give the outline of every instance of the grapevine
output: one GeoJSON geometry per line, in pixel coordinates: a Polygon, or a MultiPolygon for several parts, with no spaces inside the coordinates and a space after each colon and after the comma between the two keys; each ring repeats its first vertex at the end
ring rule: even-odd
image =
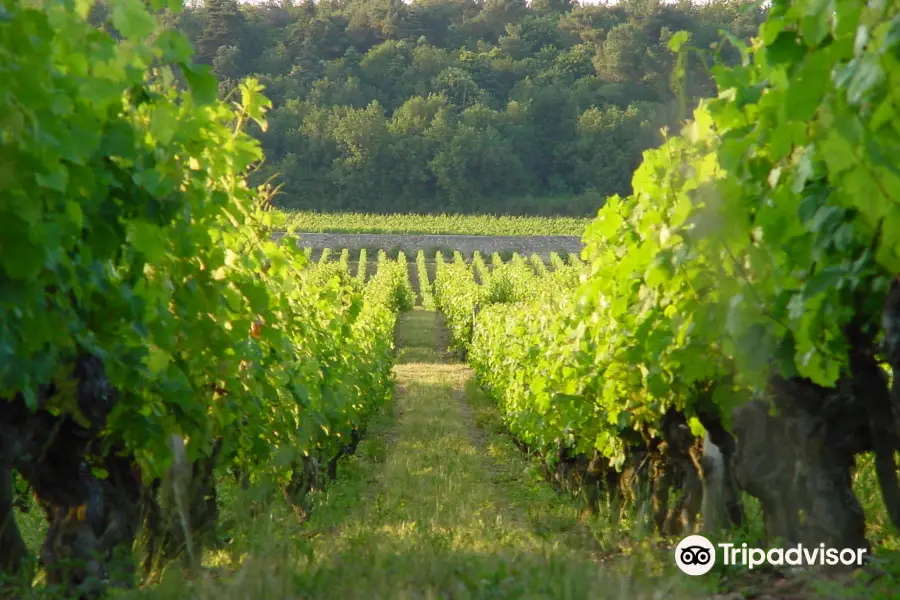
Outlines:
{"type": "MultiPolygon", "coordinates": [[[[666,419],[685,418],[695,436],[706,431],[728,450],[730,419],[752,403],[773,402],[783,413],[753,427],[800,423],[810,438],[788,436],[781,447],[764,448],[771,458],[815,470],[809,490],[759,483],[764,510],[774,512],[786,497],[807,515],[804,527],[795,513],[777,534],[850,547],[863,544],[847,470],[854,454],[874,449],[884,498],[893,521],[900,524],[900,496],[894,460],[900,434],[884,368],[897,366],[899,301],[885,300],[892,274],[897,273],[900,179],[889,158],[898,145],[898,8],[890,3],[822,2],[775,2],[751,47],[729,38],[744,57],[738,66],[715,65],[719,97],[702,102],[680,136],[668,136],[661,147],[648,151],[634,177],[631,197],[611,197],[585,232],[584,274],[559,294],[511,304],[514,294],[494,294],[497,304],[483,308],[472,330],[463,316],[480,292],[460,276],[448,277],[437,298],[456,336],[466,341],[469,361],[501,407],[514,434],[550,461],[559,456],[604,457],[620,469],[637,446],[652,452],[667,435],[666,419]],[[806,443],[827,447],[824,454],[807,454],[806,443]]],[[[554,273],[567,267],[557,253],[550,253],[554,273]]],[[[687,38],[674,35],[671,48],[681,50],[687,38]]],[[[771,472],[751,475],[767,482],[771,472]]],[[[577,260],[567,268],[582,271],[577,260]]]]}
{"type": "MultiPolygon", "coordinates": [[[[297,245],[270,242],[272,212],[264,211],[268,190],[248,188],[244,174],[262,158],[258,144],[243,131],[252,123],[264,129],[268,103],[254,79],[243,82],[234,108],[215,99],[216,83],[208,69],[191,63],[191,47],[181,35],[158,28],[156,15],[141,1],[119,0],[110,9],[111,28],[99,29],[88,20],[91,3],[46,3],[38,8],[7,2],[0,24],[0,55],[5,68],[0,108],[5,120],[1,151],[6,166],[0,201],[0,279],[4,293],[0,321],[0,482],[14,469],[26,479],[52,517],[43,561],[50,581],[88,595],[109,582],[105,573],[125,574],[116,584],[131,585],[133,569],[112,568],[115,561],[130,561],[129,550],[137,532],[142,488],[166,473],[171,461],[173,436],[186,440],[187,460],[213,468],[234,466],[256,480],[269,477],[293,490],[316,464],[335,459],[359,434],[367,416],[391,394],[393,320],[406,291],[396,263],[363,290],[344,277],[318,277],[297,245]],[[61,569],[63,556],[85,560],[81,575],[61,569]]],[[[24,548],[14,526],[4,527],[0,566],[15,571],[24,566],[24,548]]],[[[0,485],[0,506],[11,491],[0,485]]]]}

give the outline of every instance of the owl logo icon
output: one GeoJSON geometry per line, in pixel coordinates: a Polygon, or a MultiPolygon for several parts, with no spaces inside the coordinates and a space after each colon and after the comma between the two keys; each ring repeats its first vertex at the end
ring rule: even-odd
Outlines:
{"type": "Polygon", "coordinates": [[[691,535],[680,541],[675,550],[675,562],[679,569],[687,575],[696,576],[708,573],[715,564],[715,547],[707,538],[697,535],[691,535]]]}

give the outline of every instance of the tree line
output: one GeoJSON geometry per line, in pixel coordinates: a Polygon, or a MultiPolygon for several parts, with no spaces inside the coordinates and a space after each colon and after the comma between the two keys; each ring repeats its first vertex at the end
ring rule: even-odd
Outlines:
{"type": "Polygon", "coordinates": [[[169,20],[193,42],[198,62],[211,66],[219,81],[219,95],[226,98],[245,75],[258,76],[274,104],[267,131],[256,131],[267,157],[253,177],[258,182],[273,178],[283,185],[277,202],[284,207],[327,211],[414,212],[500,212],[514,214],[593,214],[607,195],[630,193],[630,180],[644,150],[660,144],[660,127],[675,125],[696,100],[716,90],[702,58],[690,62],[686,79],[674,87],[671,76],[677,56],[666,47],[674,31],[687,30],[696,49],[722,54],[727,61],[738,61],[737,51],[720,45],[722,29],[741,39],[749,39],[764,17],[764,10],[745,0],[683,1],[669,5],[659,0],[626,0],[618,3],[582,6],[562,0],[420,0],[407,4],[399,0],[330,0],[240,5],[236,0],[205,0],[169,20]]]}

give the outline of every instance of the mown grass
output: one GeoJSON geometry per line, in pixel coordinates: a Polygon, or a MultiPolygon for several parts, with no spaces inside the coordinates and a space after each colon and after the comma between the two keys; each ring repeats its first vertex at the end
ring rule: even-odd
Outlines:
{"type": "Polygon", "coordinates": [[[316,233],[360,233],[383,234],[507,236],[580,236],[591,219],[571,217],[534,217],[479,215],[438,215],[403,213],[393,214],[290,212],[273,213],[273,228],[278,229],[296,228],[297,232],[316,233]]]}
{"type": "Polygon", "coordinates": [[[397,364],[422,363],[440,363],[446,361],[446,342],[441,334],[441,330],[434,326],[435,314],[418,307],[404,315],[403,321],[399,323],[396,332],[397,364]]]}

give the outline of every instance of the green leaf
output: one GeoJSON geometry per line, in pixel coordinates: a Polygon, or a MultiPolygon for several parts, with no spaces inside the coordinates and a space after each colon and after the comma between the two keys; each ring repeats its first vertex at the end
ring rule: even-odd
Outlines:
{"type": "MultiPolygon", "coordinates": [[[[782,16],[773,16],[768,19],[760,26],[759,37],[765,46],[771,46],[784,32],[786,23],[782,16]]],[[[792,35],[796,38],[796,34],[792,35]]]]}
{"type": "Polygon", "coordinates": [[[773,359],[780,375],[788,380],[798,375],[795,362],[796,348],[792,336],[788,335],[780,340],[775,349],[773,355],[773,359]]]}
{"type": "Polygon", "coordinates": [[[705,429],[699,419],[695,417],[690,417],[688,420],[688,424],[692,434],[696,437],[703,437],[706,432],[705,429]]]}
{"type": "Polygon", "coordinates": [[[169,145],[179,127],[179,123],[176,115],[173,111],[173,108],[167,105],[158,105],[152,110],[150,125],[150,129],[152,133],[157,139],[160,145],[169,145]]]}
{"type": "Polygon", "coordinates": [[[38,407],[38,403],[37,396],[34,389],[31,384],[27,384],[22,390],[22,395],[24,399],[27,408],[32,411],[36,411],[38,407]]]}
{"type": "Polygon", "coordinates": [[[714,405],[718,407],[723,412],[730,413],[732,408],[736,407],[740,403],[741,397],[732,386],[722,383],[717,383],[714,388],[711,399],[714,405]]]}
{"type": "Polygon", "coordinates": [[[162,32],[156,40],[156,47],[162,51],[163,55],[163,60],[168,63],[184,63],[188,62],[193,54],[193,50],[188,39],[182,32],[171,30],[162,32]]]}
{"type": "Polygon", "coordinates": [[[210,69],[207,65],[198,65],[185,62],[180,64],[182,72],[194,98],[195,102],[199,105],[207,105],[215,102],[217,93],[218,85],[216,80],[210,69]]]}
{"type": "Polygon", "coordinates": [[[857,105],[867,99],[870,91],[881,83],[884,79],[884,73],[876,56],[866,55],[856,66],[847,89],[847,100],[852,105],[857,105]]]}
{"type": "Polygon", "coordinates": [[[832,131],[829,133],[827,138],[821,142],[822,155],[827,165],[830,172],[835,175],[842,173],[854,167],[857,162],[855,149],[851,143],[843,137],[832,131]]]}
{"type": "Polygon", "coordinates": [[[803,290],[804,297],[808,299],[826,292],[834,292],[838,287],[842,279],[846,275],[846,270],[842,267],[827,267],[815,273],[805,284],[803,290]]]}
{"type": "Polygon", "coordinates": [[[858,55],[863,53],[869,41],[869,27],[862,22],[857,29],[854,41],[854,54],[858,55]]]}
{"type": "Polygon", "coordinates": [[[809,225],[811,231],[822,234],[827,233],[835,229],[842,220],[844,214],[841,208],[833,205],[823,205],[816,211],[815,215],[809,225]]]}
{"type": "Polygon", "coordinates": [[[60,192],[64,192],[68,183],[68,173],[64,166],[59,166],[58,168],[49,173],[35,173],[35,179],[40,186],[60,192]]]}
{"type": "Polygon", "coordinates": [[[751,302],[741,294],[732,297],[729,303],[729,309],[727,314],[725,327],[728,332],[735,336],[740,335],[741,331],[746,327],[753,317],[753,312],[751,302]]]}
{"type": "Polygon", "coordinates": [[[772,66],[799,62],[805,55],[807,51],[805,47],[800,43],[800,39],[796,33],[791,31],[780,31],[774,41],[766,46],[766,55],[768,61],[772,66]]]}
{"type": "Polygon", "coordinates": [[[84,226],[84,216],[79,202],[70,200],[65,203],[65,210],[67,215],[71,220],[76,230],[81,231],[84,226]]]}
{"type": "Polygon", "coordinates": [[[883,52],[889,52],[890,50],[894,50],[894,56],[900,56],[900,13],[896,13],[892,19],[887,33],[883,41],[882,48],[881,48],[883,52]]]}
{"type": "Polygon", "coordinates": [[[75,7],[76,13],[81,19],[87,20],[91,10],[95,3],[91,0],[75,0],[75,7]]]}
{"type": "Polygon", "coordinates": [[[775,345],[770,332],[766,326],[760,323],[755,323],[748,327],[738,340],[738,347],[742,353],[748,369],[755,371],[762,372],[768,365],[772,357],[775,345]]]}
{"type": "Polygon", "coordinates": [[[137,251],[143,253],[148,261],[152,263],[161,260],[165,254],[166,250],[166,241],[162,228],[149,223],[138,221],[132,221],[128,227],[128,239],[137,251]]]}
{"type": "Polygon", "coordinates": [[[109,472],[105,469],[101,467],[97,466],[91,466],[91,472],[96,478],[100,480],[106,480],[109,476],[109,472]]]}
{"type": "Polygon", "coordinates": [[[170,358],[168,353],[161,349],[156,347],[151,347],[148,351],[148,368],[152,373],[159,374],[164,373],[167,369],[169,364],[170,358]]]}
{"type": "Polygon", "coordinates": [[[112,18],[113,26],[126,38],[136,40],[144,39],[153,33],[156,26],[156,19],[144,7],[142,3],[137,0],[115,0],[112,10],[112,18]]]}
{"type": "Polygon", "coordinates": [[[250,303],[250,307],[253,312],[259,314],[264,314],[269,308],[269,298],[267,290],[264,286],[248,282],[235,282],[243,295],[247,298],[250,303]]]}
{"type": "Polygon", "coordinates": [[[827,54],[821,53],[813,53],[806,60],[789,84],[785,105],[785,112],[788,119],[795,121],[804,122],[812,118],[821,103],[830,84],[831,61],[827,54]]]}
{"type": "Polygon", "coordinates": [[[671,392],[671,386],[664,381],[658,373],[653,373],[647,379],[647,389],[655,398],[664,398],[671,392]]]}
{"type": "Polygon", "coordinates": [[[819,46],[829,33],[831,17],[835,10],[835,0],[808,0],[805,4],[806,8],[804,15],[800,22],[800,28],[808,46],[812,47],[819,46]]]}
{"type": "Polygon", "coordinates": [[[667,43],[667,47],[674,53],[678,53],[681,49],[690,39],[690,33],[684,30],[680,30],[671,37],[667,43]]]}
{"type": "Polygon", "coordinates": [[[806,309],[804,294],[798,293],[791,295],[790,300],[787,306],[789,318],[792,320],[800,320],[804,316],[806,309]]]}
{"type": "Polygon", "coordinates": [[[871,223],[876,223],[882,218],[886,216],[891,209],[891,204],[884,196],[876,181],[874,181],[870,170],[860,166],[851,171],[843,177],[840,192],[841,196],[851,201],[854,206],[865,214],[871,223]]]}

